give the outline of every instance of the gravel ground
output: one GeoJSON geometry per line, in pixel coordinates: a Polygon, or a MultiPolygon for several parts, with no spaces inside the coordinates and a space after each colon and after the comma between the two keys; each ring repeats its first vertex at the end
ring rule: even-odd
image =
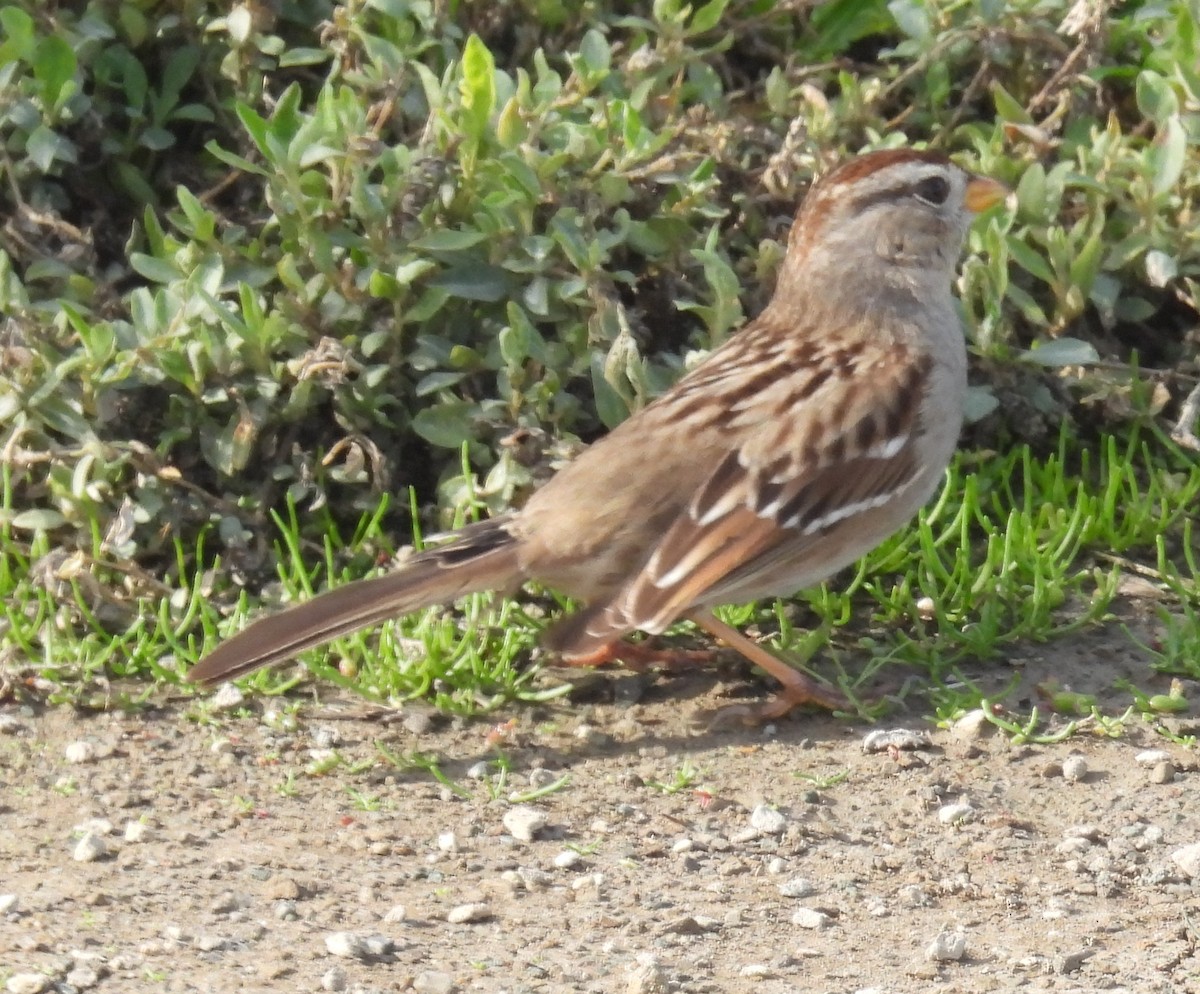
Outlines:
{"type": "MultiPolygon", "coordinates": [[[[802,714],[767,729],[698,729],[694,715],[764,688],[743,678],[700,673],[668,677],[598,674],[574,701],[463,722],[415,709],[364,718],[362,704],[329,693],[298,708],[259,699],[198,721],[195,701],[167,698],[143,714],[86,716],[23,704],[0,708],[0,852],[0,980],[9,992],[98,991],[740,992],[1119,991],[1200,992],[1200,774],[1196,752],[1172,744],[1135,719],[1119,739],[1081,732],[1058,745],[1018,746],[969,720],[952,730],[935,730],[915,706],[880,725],[802,714]],[[464,798],[418,766],[397,769],[378,747],[393,755],[433,757],[464,798]],[[552,787],[566,774],[566,784],[525,802],[510,797],[552,787]],[[497,752],[511,764],[501,781],[497,752]]],[[[1025,663],[1081,690],[1141,664],[1078,642],[1025,663]]],[[[1176,731],[1196,733],[1185,716],[1176,731]]]]}

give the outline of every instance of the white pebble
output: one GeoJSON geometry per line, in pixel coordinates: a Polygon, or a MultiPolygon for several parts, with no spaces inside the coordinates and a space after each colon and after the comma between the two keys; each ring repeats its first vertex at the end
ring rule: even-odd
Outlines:
{"type": "Polygon", "coordinates": [[[778,889],[782,896],[790,898],[803,898],[815,894],[815,887],[810,879],[804,877],[794,876],[779,884],[778,889]]]}
{"type": "Polygon", "coordinates": [[[950,730],[953,737],[962,742],[970,742],[981,738],[993,730],[994,726],[989,722],[987,714],[981,709],[974,709],[964,714],[953,723],[950,730]]]}
{"type": "Polygon", "coordinates": [[[799,908],[793,914],[791,920],[792,924],[805,929],[816,930],[824,929],[828,926],[830,919],[828,914],[812,908],[799,908]]]}
{"type": "Polygon", "coordinates": [[[447,921],[453,924],[471,923],[484,920],[491,917],[492,913],[489,904],[482,902],[476,902],[456,906],[447,913],[447,921]]]}
{"type": "Polygon", "coordinates": [[[39,973],[18,973],[9,977],[5,985],[5,990],[11,994],[40,994],[49,988],[51,981],[50,977],[39,973]]]}
{"type": "Polygon", "coordinates": [[[96,747],[90,742],[83,740],[70,742],[64,749],[64,755],[67,763],[80,764],[89,762],[96,758],[96,747]]]}
{"type": "Polygon", "coordinates": [[[1147,749],[1136,754],[1135,758],[1135,762],[1139,765],[1150,767],[1158,763],[1165,761],[1170,760],[1171,756],[1167,751],[1160,749],[1147,749]]]}
{"type": "Polygon", "coordinates": [[[1193,880],[1200,879],[1200,843],[1194,843],[1171,852],[1171,858],[1182,871],[1193,880]]]}
{"type": "Polygon", "coordinates": [[[90,832],[83,835],[76,844],[72,852],[72,858],[78,862],[94,862],[106,856],[108,851],[107,844],[102,836],[90,832]]]}
{"type": "Polygon", "coordinates": [[[486,761],[479,761],[468,768],[466,775],[469,779],[476,780],[483,780],[488,778],[489,774],[489,763],[486,761]]]}
{"type": "Polygon", "coordinates": [[[22,723],[18,720],[16,716],[8,713],[0,714],[0,734],[11,735],[15,735],[20,733],[24,730],[22,723]]]}
{"type": "Polygon", "coordinates": [[[502,818],[502,823],[505,829],[515,838],[521,841],[532,841],[538,831],[545,827],[548,820],[546,814],[539,809],[526,805],[519,805],[508,810],[502,818]]]}
{"type": "Polygon", "coordinates": [[[412,980],[412,990],[420,994],[450,994],[457,988],[451,975],[437,971],[423,971],[412,980]]]}
{"type": "Polygon", "coordinates": [[[965,934],[957,931],[939,933],[926,950],[926,958],[936,962],[947,961],[956,961],[962,959],[966,952],[967,942],[965,934]]]}
{"type": "Polygon", "coordinates": [[[763,963],[752,963],[742,967],[738,974],[742,977],[758,979],[768,978],[774,975],[770,965],[763,963]]]}
{"type": "Polygon", "coordinates": [[[346,989],[348,982],[348,977],[345,970],[339,966],[334,966],[325,972],[322,976],[320,982],[322,989],[333,992],[341,991],[346,989]]]}
{"type": "Polygon", "coordinates": [[[648,954],[640,954],[637,965],[631,969],[626,989],[626,994],[665,994],[669,989],[666,975],[656,959],[648,954]]]}
{"type": "Polygon", "coordinates": [[[405,905],[400,904],[392,907],[384,916],[384,921],[390,923],[404,922],[407,918],[407,909],[405,905]]]}
{"type": "Polygon", "coordinates": [[[914,607],[919,618],[924,621],[932,621],[936,615],[936,605],[934,599],[928,596],[923,596],[916,601],[914,607]]]}
{"type": "Polygon", "coordinates": [[[209,747],[211,754],[218,755],[232,754],[234,751],[234,744],[232,740],[226,737],[218,737],[213,740],[209,747]]]}
{"type": "Polygon", "coordinates": [[[581,863],[582,857],[577,851],[571,850],[564,850],[556,855],[553,860],[553,865],[559,869],[570,869],[581,863]]]}
{"type": "Polygon", "coordinates": [[[760,804],[753,809],[750,816],[750,827],[763,834],[778,834],[783,832],[787,825],[787,819],[780,811],[766,804],[760,804]]]}
{"type": "Polygon", "coordinates": [[[1070,782],[1079,782],[1085,779],[1088,773],[1088,765],[1085,759],[1081,756],[1073,755],[1064,760],[1062,766],[1063,778],[1070,782]]]}
{"type": "Polygon", "coordinates": [[[226,682],[220,686],[216,692],[209,698],[210,706],[215,710],[230,710],[241,707],[244,702],[244,696],[237,686],[230,682],[226,682]]]}
{"type": "Polygon", "coordinates": [[[19,905],[19,899],[17,894],[6,893],[8,894],[0,894],[0,915],[5,915],[17,912],[19,905]]]}
{"type": "Polygon", "coordinates": [[[446,831],[439,834],[436,841],[438,849],[444,852],[458,852],[458,843],[456,835],[453,831],[446,831]]]}
{"type": "Polygon", "coordinates": [[[98,985],[101,979],[98,970],[88,966],[77,966],[67,972],[64,978],[67,986],[77,991],[88,990],[98,985]]]}
{"type": "Polygon", "coordinates": [[[362,959],[366,956],[366,945],[360,936],[352,932],[340,931],[327,934],[325,938],[325,945],[328,952],[335,957],[362,959]]]}
{"type": "Polygon", "coordinates": [[[126,823],[123,833],[125,841],[133,843],[144,841],[149,831],[149,825],[142,821],[131,821],[126,823]]]}
{"type": "Polygon", "coordinates": [[[861,746],[864,753],[875,753],[888,751],[893,749],[910,751],[919,749],[928,745],[928,737],[908,729],[875,730],[869,733],[864,737],[861,746]]]}
{"type": "Polygon", "coordinates": [[[971,804],[964,802],[958,802],[941,806],[938,811],[938,819],[940,823],[948,825],[960,824],[969,820],[973,817],[975,810],[971,804]]]}

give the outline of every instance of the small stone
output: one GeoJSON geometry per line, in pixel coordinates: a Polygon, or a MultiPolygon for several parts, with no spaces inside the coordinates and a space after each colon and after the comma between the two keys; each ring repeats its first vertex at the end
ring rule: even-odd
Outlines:
{"type": "Polygon", "coordinates": [[[502,819],[502,823],[505,829],[516,839],[527,842],[532,841],[538,831],[545,827],[548,821],[546,814],[539,809],[526,805],[519,805],[507,810],[502,819]]]}
{"type": "Polygon", "coordinates": [[[391,955],[395,949],[395,943],[390,937],[379,934],[374,934],[365,937],[363,941],[368,956],[377,959],[391,955]]]}
{"type": "Polygon", "coordinates": [[[797,899],[807,897],[815,893],[815,887],[811,880],[804,877],[796,876],[788,879],[778,886],[779,893],[785,897],[797,899]]]}
{"type": "Polygon", "coordinates": [[[64,750],[64,756],[68,763],[77,764],[88,763],[96,758],[97,750],[93,743],[83,740],[68,743],[64,750]]]}
{"type": "Polygon", "coordinates": [[[537,890],[549,888],[553,885],[554,879],[549,873],[537,867],[523,866],[518,868],[517,875],[526,890],[537,890]]]}
{"type": "Polygon", "coordinates": [[[20,721],[15,715],[3,712],[0,716],[0,734],[9,735],[17,735],[24,731],[24,727],[20,721]]]}
{"type": "Polygon", "coordinates": [[[918,617],[924,621],[932,621],[936,616],[936,604],[932,597],[927,596],[923,596],[916,601],[914,606],[918,617]]]}
{"type": "Polygon", "coordinates": [[[826,928],[830,922],[830,917],[827,913],[814,909],[805,907],[796,910],[793,914],[791,920],[792,924],[805,929],[818,930],[826,928]]]}
{"type": "Polygon", "coordinates": [[[123,834],[124,838],[126,842],[135,843],[141,842],[145,840],[149,832],[149,826],[144,821],[131,821],[126,823],[123,834]]]}
{"type": "Polygon", "coordinates": [[[338,728],[331,726],[319,726],[312,731],[312,743],[316,748],[327,749],[335,748],[342,744],[342,734],[338,728]]]}
{"type": "Polygon", "coordinates": [[[103,837],[89,831],[83,835],[76,844],[72,852],[72,858],[78,862],[93,862],[104,858],[108,853],[107,845],[103,837]]]}
{"type": "Polygon", "coordinates": [[[894,750],[911,751],[923,748],[929,744],[928,737],[908,729],[875,730],[869,733],[862,740],[862,749],[864,753],[878,753],[894,750]]]}
{"type": "Polygon", "coordinates": [[[218,711],[225,711],[240,708],[244,703],[244,696],[235,684],[225,681],[209,699],[209,706],[218,711]]]}
{"type": "Polygon", "coordinates": [[[0,916],[11,914],[17,912],[19,905],[19,897],[15,894],[7,893],[9,894],[0,894],[0,916]]]}
{"type": "Polygon", "coordinates": [[[940,933],[926,949],[926,956],[928,960],[933,962],[954,961],[961,960],[965,954],[967,945],[966,934],[957,931],[940,933]]]}
{"type": "Polygon", "coordinates": [[[325,940],[326,949],[331,955],[344,958],[365,959],[367,955],[366,945],[360,936],[352,932],[340,931],[326,935],[325,940]]]}
{"type": "Polygon", "coordinates": [[[1200,879],[1200,843],[1194,843],[1178,849],[1171,853],[1171,858],[1184,874],[1193,880],[1200,879]]]}
{"type": "Polygon", "coordinates": [[[11,994],[40,994],[50,988],[51,978],[43,974],[37,973],[18,973],[9,977],[5,985],[5,990],[11,994]]]}
{"type": "Polygon", "coordinates": [[[1086,961],[1095,954],[1095,950],[1084,949],[1069,953],[1056,955],[1052,962],[1053,970],[1059,974],[1069,974],[1078,972],[1086,961]]]}
{"type": "Polygon", "coordinates": [[[467,778],[474,780],[483,780],[488,778],[489,774],[489,762],[481,760],[470,766],[466,772],[467,778]]]}
{"type": "Polygon", "coordinates": [[[272,909],[273,914],[276,919],[282,921],[296,921],[299,917],[298,908],[295,901],[285,899],[274,902],[272,909]]]}
{"type": "Polygon", "coordinates": [[[958,802],[941,806],[938,811],[938,819],[940,823],[947,825],[954,825],[963,823],[973,818],[975,810],[971,804],[964,802],[958,802]]]}
{"type": "Polygon", "coordinates": [[[559,869],[570,869],[578,865],[582,860],[581,854],[573,850],[565,850],[555,855],[553,861],[553,865],[559,869]]]}
{"type": "Polygon", "coordinates": [[[325,972],[320,979],[320,983],[323,990],[337,992],[345,990],[348,984],[348,978],[345,970],[339,966],[334,966],[325,972]]]}
{"type": "Polygon", "coordinates": [[[626,994],[667,994],[669,989],[666,975],[656,959],[649,955],[643,954],[634,968],[630,972],[629,979],[626,989],[626,994]]]}
{"type": "Polygon", "coordinates": [[[1169,753],[1164,750],[1158,749],[1147,749],[1136,754],[1135,761],[1138,765],[1151,767],[1161,762],[1169,760],[1171,757],[1169,753]]]}
{"type": "Polygon", "coordinates": [[[1073,755],[1065,759],[1062,764],[1062,775],[1064,779],[1070,782],[1080,782],[1084,780],[1088,773],[1088,765],[1085,759],[1081,756],[1073,755]]]}
{"type": "Polygon", "coordinates": [[[742,977],[757,979],[765,979],[773,977],[773,972],[769,965],[764,963],[747,964],[740,969],[739,974],[742,977]]]}
{"type": "Polygon", "coordinates": [[[392,907],[384,916],[384,921],[388,923],[398,923],[407,920],[407,906],[400,904],[392,907]]]}
{"type": "Polygon", "coordinates": [[[780,811],[768,805],[760,804],[753,809],[750,816],[750,827],[761,834],[780,834],[787,828],[787,819],[780,811]]]}
{"type": "Polygon", "coordinates": [[[529,786],[535,790],[541,790],[549,786],[559,779],[555,772],[544,767],[540,767],[531,771],[528,776],[529,786]]]}
{"type": "Polygon", "coordinates": [[[983,709],[977,708],[967,712],[954,722],[950,730],[952,737],[961,742],[972,742],[980,739],[994,730],[995,726],[988,720],[988,716],[983,709]]]}
{"type": "Polygon", "coordinates": [[[1176,770],[1174,764],[1169,760],[1164,760],[1157,763],[1151,768],[1150,779],[1152,783],[1161,784],[1171,783],[1175,780],[1176,770]]]}
{"type": "Polygon", "coordinates": [[[67,986],[77,991],[88,990],[99,985],[101,978],[99,972],[91,966],[81,965],[73,968],[66,973],[64,979],[67,986]]]}
{"type": "Polygon", "coordinates": [[[915,908],[928,906],[930,902],[929,896],[921,886],[914,884],[902,886],[897,893],[897,898],[902,907],[915,908]]]}
{"type": "Polygon", "coordinates": [[[436,841],[437,848],[443,852],[458,852],[458,841],[456,835],[453,831],[446,831],[439,834],[436,841]]]}
{"type": "Polygon", "coordinates": [[[456,987],[452,976],[446,973],[435,971],[423,971],[413,979],[411,989],[419,994],[452,994],[456,987]]]}
{"type": "Polygon", "coordinates": [[[456,906],[447,913],[447,922],[454,924],[470,923],[481,921],[491,917],[492,912],[489,904],[482,902],[476,902],[456,906]]]}

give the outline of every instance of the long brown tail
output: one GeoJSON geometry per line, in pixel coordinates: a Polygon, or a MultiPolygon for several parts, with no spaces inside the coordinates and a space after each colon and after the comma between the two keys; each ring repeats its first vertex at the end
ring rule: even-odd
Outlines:
{"type": "Polygon", "coordinates": [[[361,628],[437,604],[449,602],[467,594],[492,589],[512,589],[524,579],[518,560],[518,541],[508,528],[512,518],[504,516],[464,528],[452,542],[417,554],[392,573],[375,578],[353,582],[320,595],[304,603],[259,620],[217,647],[188,672],[186,679],[191,683],[210,684],[243,676],[255,670],[279,662],[361,628]]]}

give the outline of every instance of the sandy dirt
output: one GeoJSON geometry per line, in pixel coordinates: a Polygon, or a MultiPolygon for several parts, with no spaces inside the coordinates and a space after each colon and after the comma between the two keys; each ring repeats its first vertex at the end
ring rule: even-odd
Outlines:
{"type": "MultiPolygon", "coordinates": [[[[802,713],[766,729],[704,727],[710,710],[769,692],[754,675],[727,671],[663,675],[596,674],[571,699],[466,721],[417,709],[370,713],[363,703],[321,686],[290,702],[257,698],[223,710],[173,691],[141,713],[82,715],[17,696],[0,708],[0,981],[11,991],[237,991],[736,992],[1117,991],[1200,992],[1200,851],[1200,775],[1196,754],[1133,717],[1115,739],[1085,727],[1059,744],[1015,744],[985,724],[938,730],[918,694],[879,723],[802,713]],[[908,728],[911,740],[864,752],[868,733],[908,728]],[[423,764],[432,761],[457,790],[446,788],[423,764]],[[509,798],[540,789],[550,792],[522,804],[509,798]]],[[[1032,687],[1049,675],[1075,690],[1100,693],[1109,714],[1120,714],[1129,698],[1110,688],[1124,674],[1148,691],[1162,683],[1121,635],[1099,633],[1015,658],[1025,678],[1009,705],[1028,706],[1032,687]]],[[[991,663],[975,676],[1003,687],[1010,667],[991,663]]],[[[1170,725],[1177,735],[1196,734],[1197,721],[1184,715],[1170,725]]]]}

